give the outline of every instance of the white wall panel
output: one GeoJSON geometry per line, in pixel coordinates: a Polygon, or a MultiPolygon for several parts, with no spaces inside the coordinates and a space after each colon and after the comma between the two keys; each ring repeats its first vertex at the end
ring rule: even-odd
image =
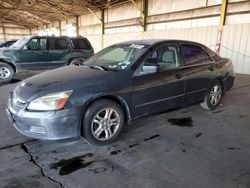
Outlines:
{"type": "Polygon", "coordinates": [[[233,25],[227,25],[224,27],[222,39],[221,54],[221,55],[231,59],[234,65],[235,71],[236,73],[250,74],[250,24],[237,24],[233,25]]]}

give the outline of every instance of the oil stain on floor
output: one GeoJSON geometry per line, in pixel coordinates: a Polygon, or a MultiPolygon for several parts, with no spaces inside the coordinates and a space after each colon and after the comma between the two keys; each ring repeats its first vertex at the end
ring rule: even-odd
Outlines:
{"type": "Polygon", "coordinates": [[[54,163],[50,165],[50,169],[55,169],[56,171],[59,167],[60,168],[59,173],[59,175],[67,175],[71,173],[80,169],[85,168],[91,165],[94,161],[90,161],[86,162],[85,160],[89,158],[93,157],[93,153],[88,153],[82,156],[78,156],[67,160],[63,159],[58,162],[54,163]]]}
{"type": "Polygon", "coordinates": [[[175,125],[183,127],[193,127],[193,122],[192,117],[185,117],[183,118],[172,118],[168,119],[168,123],[169,122],[173,125],[175,125]]]}

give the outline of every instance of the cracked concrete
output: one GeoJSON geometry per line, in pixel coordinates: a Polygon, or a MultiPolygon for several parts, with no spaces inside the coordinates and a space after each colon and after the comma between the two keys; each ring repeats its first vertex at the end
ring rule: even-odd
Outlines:
{"type": "Polygon", "coordinates": [[[45,177],[59,185],[60,187],[64,188],[63,184],[62,183],[55,180],[49,176],[48,176],[44,173],[43,169],[34,159],[31,153],[30,153],[28,148],[24,142],[21,146],[22,149],[28,154],[29,154],[30,158],[30,162],[31,162],[36,165],[36,166],[40,168],[42,176],[45,177]]]}
{"type": "Polygon", "coordinates": [[[198,104],[182,109],[140,119],[125,128],[121,137],[116,143],[102,147],[92,146],[88,144],[82,139],[67,142],[59,141],[48,142],[29,139],[19,134],[9,123],[4,113],[8,92],[12,90],[15,84],[0,86],[0,125],[1,129],[0,140],[0,187],[94,187],[113,188],[141,187],[145,188],[160,187],[199,187],[218,188],[223,187],[232,188],[236,187],[245,188],[250,187],[250,139],[249,135],[250,129],[250,88],[249,84],[250,76],[238,75],[234,88],[226,94],[220,107],[213,112],[203,110],[198,104]],[[169,119],[188,118],[192,120],[192,126],[178,126],[173,124],[169,119]]]}

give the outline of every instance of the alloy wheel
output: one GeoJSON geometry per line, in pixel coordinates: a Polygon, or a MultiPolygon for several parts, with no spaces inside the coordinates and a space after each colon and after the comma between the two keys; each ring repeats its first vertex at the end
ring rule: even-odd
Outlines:
{"type": "Polygon", "coordinates": [[[0,79],[6,79],[10,76],[11,72],[8,67],[3,66],[1,67],[0,68],[0,79]]]}
{"type": "Polygon", "coordinates": [[[120,117],[118,112],[113,108],[106,108],[101,110],[94,116],[94,117],[91,124],[91,132],[92,134],[97,140],[104,141],[111,139],[115,134],[117,131],[120,125],[120,117]]]}
{"type": "Polygon", "coordinates": [[[222,95],[222,91],[221,86],[217,85],[214,85],[211,90],[210,93],[209,98],[209,102],[210,100],[211,105],[216,106],[220,101],[222,95]]]}

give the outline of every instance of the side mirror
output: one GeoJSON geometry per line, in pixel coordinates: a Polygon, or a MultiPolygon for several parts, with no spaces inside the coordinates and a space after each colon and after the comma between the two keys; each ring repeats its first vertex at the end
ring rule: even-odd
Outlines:
{"type": "Polygon", "coordinates": [[[143,66],[142,69],[143,69],[143,73],[147,74],[150,73],[155,73],[159,71],[159,66],[143,66]]]}
{"type": "Polygon", "coordinates": [[[24,45],[23,48],[23,50],[28,50],[29,49],[28,45],[24,45]]]}

